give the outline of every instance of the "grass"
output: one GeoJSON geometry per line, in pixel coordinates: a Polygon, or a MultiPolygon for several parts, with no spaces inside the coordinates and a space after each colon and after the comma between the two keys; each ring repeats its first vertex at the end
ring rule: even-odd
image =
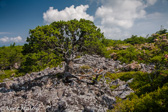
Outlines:
{"type": "Polygon", "coordinates": [[[88,65],[84,65],[80,67],[82,69],[87,70],[85,69],[90,69],[90,66],[88,65]]]}
{"type": "Polygon", "coordinates": [[[112,85],[110,88],[113,90],[117,88],[118,87],[120,86],[118,85],[112,85]]]}
{"type": "Polygon", "coordinates": [[[80,58],[82,57],[78,55],[78,56],[75,57],[75,59],[80,58]]]}
{"type": "Polygon", "coordinates": [[[141,72],[132,71],[130,72],[125,72],[115,73],[111,73],[107,72],[105,76],[105,77],[109,78],[113,80],[115,80],[119,78],[124,81],[126,81],[134,77],[134,75],[138,73],[143,73],[141,72]]]}
{"type": "Polygon", "coordinates": [[[9,78],[7,79],[12,79],[12,77],[16,77],[23,76],[25,74],[23,73],[18,72],[18,70],[4,70],[4,72],[0,73],[0,82],[3,82],[3,80],[9,78]]]}

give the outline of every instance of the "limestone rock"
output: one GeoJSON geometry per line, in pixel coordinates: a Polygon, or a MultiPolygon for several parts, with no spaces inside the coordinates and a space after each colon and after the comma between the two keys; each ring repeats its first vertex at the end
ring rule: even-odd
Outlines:
{"type": "Polygon", "coordinates": [[[0,110],[7,109],[3,111],[7,111],[8,106],[15,111],[26,111],[27,108],[32,111],[47,112],[105,112],[109,109],[113,109],[113,106],[116,102],[115,97],[126,98],[126,96],[133,92],[135,92],[128,85],[134,80],[132,79],[126,82],[119,79],[114,80],[108,84],[104,81],[106,81],[104,76],[100,80],[93,84],[93,79],[96,77],[95,74],[103,74],[103,72],[108,72],[115,73],[120,70],[124,68],[129,70],[142,69],[146,71],[152,71],[154,65],[149,65],[139,64],[135,62],[129,65],[123,64],[119,61],[115,61],[112,59],[107,59],[103,57],[96,55],[90,56],[92,55],[85,55],[78,58],[74,59],[73,70],[73,74],[64,72],[65,68],[65,63],[63,62],[60,66],[52,68],[46,68],[45,70],[38,72],[34,72],[21,77],[15,78],[12,80],[4,80],[4,82],[0,84],[0,110]],[[80,67],[85,65],[89,66],[89,68],[84,70],[80,67]],[[117,87],[111,90],[110,86],[115,86],[117,87]],[[59,77],[55,75],[59,73],[59,77]],[[68,81],[64,80],[68,77],[68,81]]]}

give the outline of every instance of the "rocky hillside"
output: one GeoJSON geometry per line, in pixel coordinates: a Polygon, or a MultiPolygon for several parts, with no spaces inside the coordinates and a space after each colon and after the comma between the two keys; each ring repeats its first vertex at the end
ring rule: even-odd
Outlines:
{"type": "Polygon", "coordinates": [[[131,70],[139,70],[147,72],[151,72],[154,68],[152,65],[148,66],[144,64],[137,64],[135,61],[131,64],[122,64],[118,61],[114,61],[113,59],[107,59],[103,57],[99,57],[98,55],[85,55],[75,59],[73,65],[72,63],[73,69],[72,74],[68,73],[62,74],[64,70],[65,66],[64,62],[59,66],[51,69],[47,67],[45,70],[38,72],[34,72],[18,78],[13,78],[13,80],[6,79],[3,83],[0,83],[0,110],[4,112],[18,111],[23,112],[28,112],[26,111],[35,112],[46,112],[44,111],[51,112],[104,112],[108,110],[113,109],[116,102],[117,97],[124,99],[131,93],[134,92],[129,86],[129,84],[133,79],[127,81],[123,81],[119,79],[113,80],[107,78],[106,75],[107,72],[114,73],[131,70]],[[64,80],[67,78],[68,76],[68,80],[64,80]],[[116,88],[110,88],[114,86],[116,88]]]}

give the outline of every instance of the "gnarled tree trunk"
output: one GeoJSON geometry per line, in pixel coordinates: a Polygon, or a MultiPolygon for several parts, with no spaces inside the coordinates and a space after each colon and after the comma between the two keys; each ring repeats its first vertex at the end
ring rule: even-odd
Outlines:
{"type": "Polygon", "coordinates": [[[73,64],[74,64],[72,60],[65,60],[66,64],[64,73],[65,72],[67,72],[72,73],[73,71],[73,64]]]}

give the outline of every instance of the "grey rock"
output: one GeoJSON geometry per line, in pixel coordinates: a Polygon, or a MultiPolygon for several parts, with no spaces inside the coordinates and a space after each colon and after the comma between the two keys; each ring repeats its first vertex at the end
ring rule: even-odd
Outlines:
{"type": "Polygon", "coordinates": [[[20,65],[18,63],[14,63],[13,68],[15,69],[19,69],[20,65]]]}
{"type": "Polygon", "coordinates": [[[124,84],[126,85],[122,85],[113,90],[112,93],[115,97],[119,97],[123,99],[127,97],[126,96],[134,92],[128,85],[129,84],[124,84]]]}
{"type": "Polygon", "coordinates": [[[130,79],[125,83],[132,83],[134,79],[132,78],[130,79]]]}
{"type": "Polygon", "coordinates": [[[108,105],[108,109],[112,109],[112,105],[115,103],[116,99],[114,97],[106,96],[108,95],[103,95],[102,98],[103,102],[104,100],[105,105],[108,105]]]}
{"type": "MultiPolygon", "coordinates": [[[[63,73],[65,68],[65,62],[62,62],[62,65],[52,68],[48,68],[42,71],[38,72],[34,72],[30,74],[26,74],[26,75],[22,77],[16,78],[12,81],[10,80],[6,80],[2,83],[0,83],[0,110],[5,106],[9,106],[13,108],[21,107],[21,105],[25,105],[31,107],[32,111],[47,112],[105,112],[109,109],[113,109],[113,106],[116,102],[115,96],[116,97],[124,98],[134,91],[128,85],[132,80],[125,82],[119,79],[115,80],[108,84],[105,82],[105,78],[100,79],[95,85],[91,84],[93,79],[92,78],[93,73],[100,73],[104,71],[107,72],[116,73],[116,68],[121,69],[126,65],[121,64],[120,61],[116,61],[95,55],[91,56],[92,55],[84,55],[79,58],[75,59],[73,66],[75,73],[69,73],[67,72],[63,73]],[[83,71],[87,73],[80,73],[80,67],[84,65],[89,65],[91,69],[83,71]],[[54,77],[57,73],[64,74],[60,78],[54,77]],[[113,90],[109,87],[112,85],[117,85],[118,87],[113,90]],[[64,79],[68,78],[67,83],[64,79]]],[[[150,65],[147,69],[153,69],[150,65]]],[[[26,111],[23,107],[22,110],[26,111]]]]}
{"type": "Polygon", "coordinates": [[[120,80],[121,79],[117,79],[113,81],[112,81],[110,85],[112,86],[113,85],[121,85],[125,84],[125,82],[120,80]]]}

